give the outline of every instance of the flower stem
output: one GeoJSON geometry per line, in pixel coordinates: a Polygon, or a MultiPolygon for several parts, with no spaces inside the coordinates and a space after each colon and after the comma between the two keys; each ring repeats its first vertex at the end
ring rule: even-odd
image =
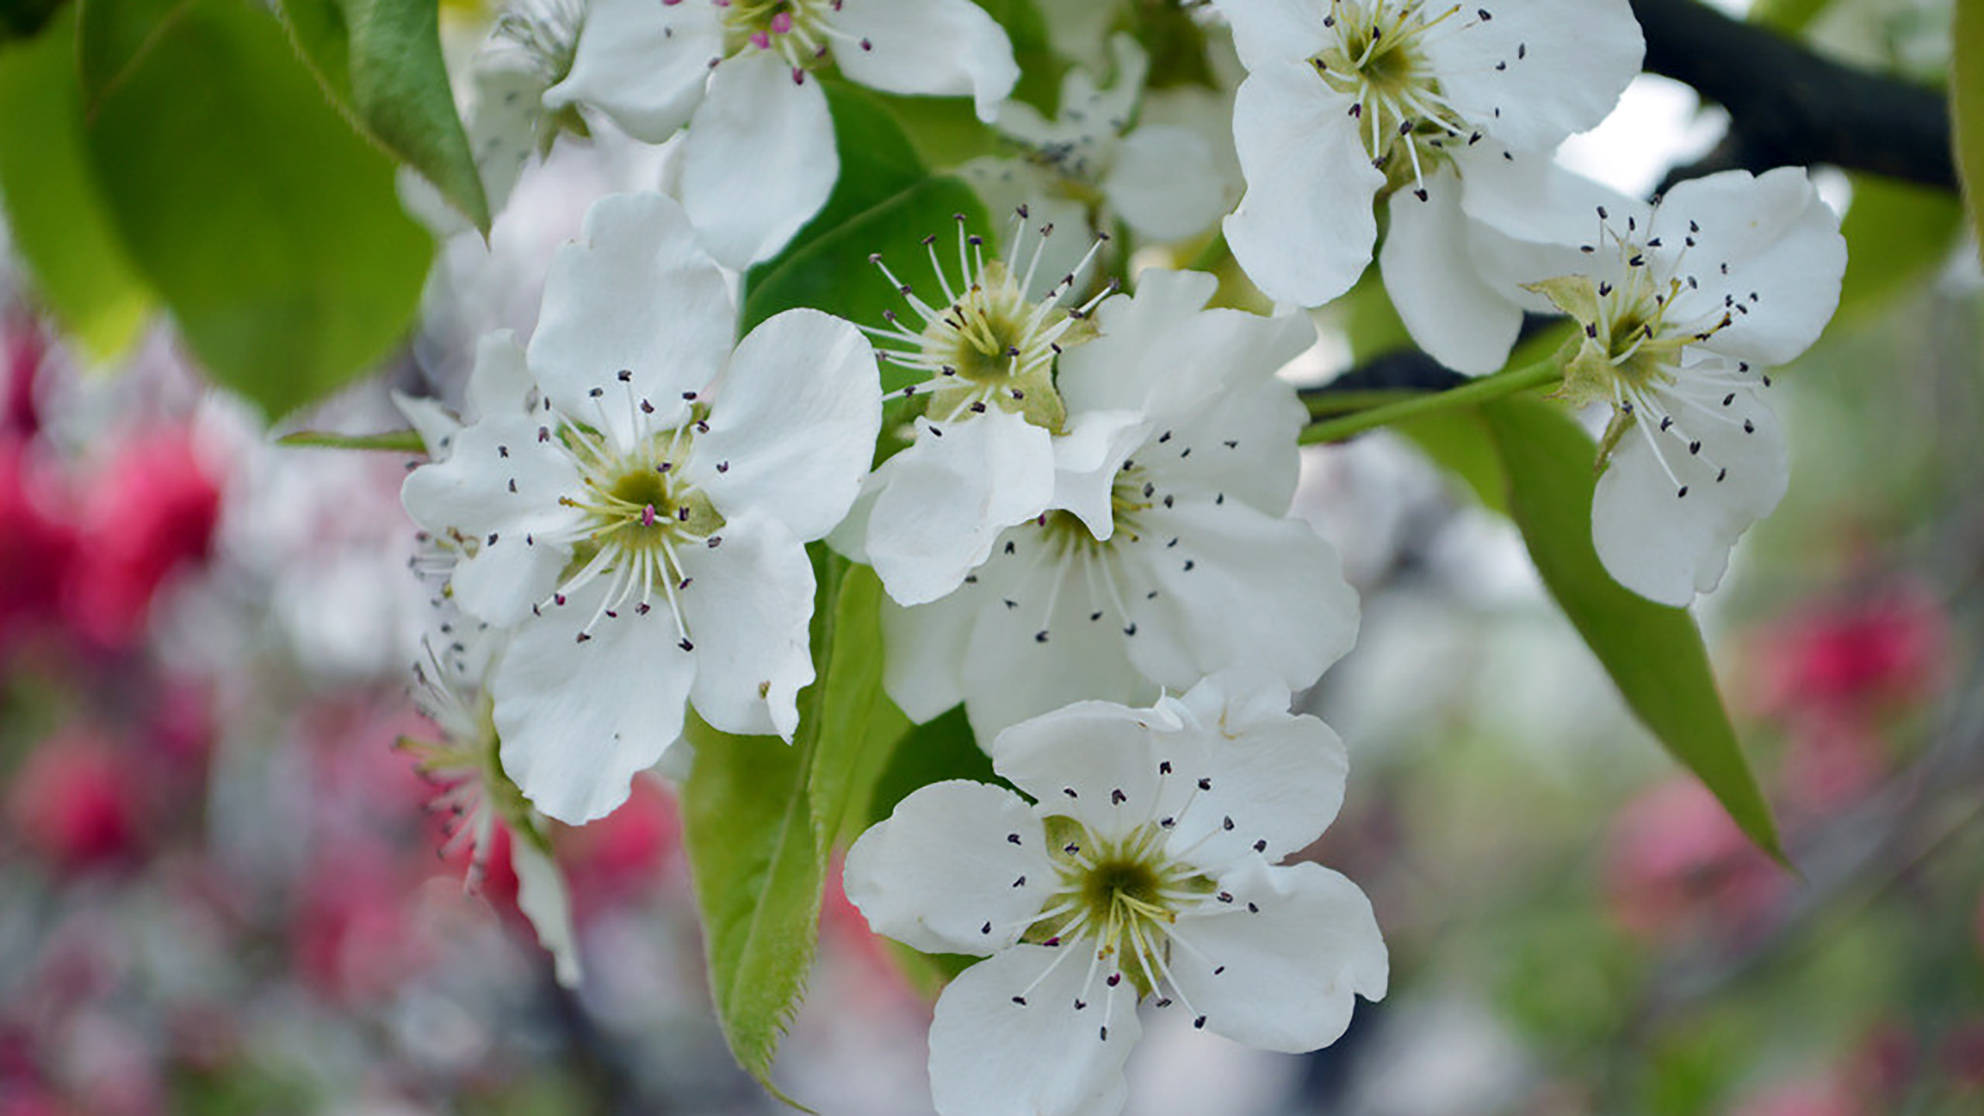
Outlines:
{"type": "Polygon", "coordinates": [[[1301,431],[1300,444],[1321,444],[1339,442],[1364,431],[1432,412],[1477,404],[1562,380],[1562,369],[1553,357],[1528,366],[1499,373],[1447,390],[1380,405],[1310,425],[1301,431]]]}

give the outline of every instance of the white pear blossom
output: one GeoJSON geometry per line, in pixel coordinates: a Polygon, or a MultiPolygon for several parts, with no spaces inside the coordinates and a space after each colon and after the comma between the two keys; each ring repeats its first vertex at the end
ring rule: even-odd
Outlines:
{"type": "Polygon", "coordinates": [[[796,693],[815,676],[807,642],[815,580],[803,548],[842,518],[860,486],[879,426],[879,387],[872,349],[851,325],[815,311],[791,310],[769,319],[732,348],[734,309],[722,270],[699,248],[681,207],[661,194],[612,195],[593,205],[580,238],[559,249],[526,361],[541,402],[535,412],[487,411],[454,435],[452,453],[411,473],[402,496],[415,522],[461,547],[449,586],[461,608],[485,622],[516,629],[490,682],[504,768],[537,807],[560,821],[581,822],[604,815],[625,798],[633,773],[654,763],[679,734],[686,702],[725,732],[792,734],[797,722],[796,693]]]}
{"type": "Polygon", "coordinates": [[[1425,202],[1394,202],[1394,219],[1378,255],[1387,294],[1416,345],[1455,371],[1476,375],[1502,369],[1520,332],[1524,312],[1551,312],[1552,303],[1525,285],[1565,272],[1566,251],[1590,239],[1589,215],[1601,207],[1624,215],[1639,202],[1560,166],[1547,154],[1517,154],[1489,140],[1452,153],[1452,163],[1427,175],[1425,202]]]}
{"type": "Polygon", "coordinates": [[[1232,309],[1204,310],[1217,281],[1200,273],[1145,271],[1135,298],[1109,300],[1097,310],[1100,337],[1063,355],[1057,382],[1070,433],[1058,442],[1051,509],[999,534],[989,556],[952,595],[905,609],[884,602],[885,687],[901,709],[924,721],[962,700],[980,741],[1021,720],[1080,698],[1150,701],[1163,686],[1179,691],[1222,666],[1252,664],[1294,689],[1312,684],[1354,642],[1358,608],[1334,551],[1306,522],[1287,517],[1299,469],[1296,437],[1307,416],[1292,388],[1274,373],[1314,341],[1314,327],[1300,315],[1266,318],[1232,309]]]}
{"type": "MultiPolygon", "coordinates": [[[[908,323],[886,310],[886,327],[864,327],[882,343],[882,358],[920,377],[898,394],[927,401],[914,424],[914,442],[888,459],[868,480],[860,507],[833,539],[842,550],[873,566],[893,599],[910,605],[932,601],[954,591],[973,567],[986,560],[1001,529],[1038,516],[1053,500],[1057,460],[1088,451],[1088,429],[1073,430],[1053,379],[1057,356],[1095,334],[1089,317],[1114,286],[1075,306],[1062,305],[1102,245],[1101,239],[1037,300],[1024,293],[1035,284],[1054,228],[1014,236],[1024,244],[1009,261],[985,258],[982,237],[967,233],[959,218],[955,286],[930,236],[924,242],[943,297],[935,306],[918,296],[878,254],[874,261],[891,284],[898,286],[916,320],[908,323]]],[[[1023,206],[1014,223],[1022,228],[1029,215],[1023,206]]]]}
{"type": "Polygon", "coordinates": [[[566,987],[578,987],[583,976],[566,883],[553,857],[543,820],[502,769],[489,696],[481,684],[491,663],[502,655],[503,634],[459,615],[447,602],[440,602],[439,635],[445,642],[439,651],[432,640],[424,642],[425,661],[414,663],[416,705],[443,732],[440,741],[402,737],[398,744],[415,756],[420,772],[442,786],[432,804],[451,818],[444,853],[465,846],[470,850],[468,887],[479,886],[498,827],[508,832],[510,861],[518,882],[517,906],[533,927],[541,946],[553,957],[555,978],[566,987]]]}
{"type": "Polygon", "coordinates": [[[1064,79],[1057,118],[1050,120],[1027,103],[1009,100],[1001,107],[995,127],[1025,150],[1021,158],[982,157],[960,168],[992,205],[1029,204],[1058,222],[1101,209],[1101,228],[1117,216],[1142,237],[1159,241],[1179,240],[1207,229],[1231,204],[1215,150],[1204,136],[1179,125],[1136,122],[1148,68],[1148,57],[1132,36],[1121,32],[1109,41],[1116,71],[1111,85],[1101,89],[1087,69],[1071,68],[1064,79]]]}
{"type": "Polygon", "coordinates": [[[1759,177],[1735,170],[1681,183],[1657,205],[1598,211],[1588,239],[1574,251],[1579,271],[1533,285],[1584,327],[1566,353],[1565,396],[1576,403],[1607,402],[1614,415],[1600,454],[1609,456],[1593,497],[1593,540],[1602,562],[1620,583],[1651,599],[1678,606],[1717,587],[1737,536],[1776,506],[1788,483],[1788,462],[1783,434],[1765,398],[1772,368],[1794,359],[1817,340],[1836,308],[1847,255],[1837,215],[1822,201],[1801,168],[1779,168],[1759,177]]]}
{"type": "Polygon", "coordinates": [[[932,1095],[943,1116],[1112,1114],[1125,1103],[1124,1061],[1140,1034],[1138,1004],[1183,1012],[1194,1026],[1261,1049],[1297,1053],[1329,1045],[1347,1029],[1356,996],[1380,1000],[1388,983],[1388,957],[1369,901],[1350,880],[1315,863],[1277,863],[1316,840],[1341,805],[1348,759],[1342,741],[1319,719],[1287,713],[1289,691],[1267,674],[1229,670],[1144,710],[1100,701],[1081,702],[1008,728],[990,746],[994,769],[1023,793],[958,779],[920,788],[855,843],[845,862],[844,889],[875,930],[921,950],[986,956],[948,985],[936,1004],[929,1040],[932,1095]]]}
{"type": "Polygon", "coordinates": [[[1348,290],[1369,263],[1377,226],[1369,199],[1389,196],[1393,236],[1401,223],[1430,219],[1414,205],[1429,203],[1455,153],[1488,138],[1516,152],[1548,152],[1569,134],[1597,125],[1640,67],[1644,43],[1627,0],[1491,0],[1479,5],[1430,0],[1215,0],[1229,21],[1247,75],[1238,92],[1233,115],[1235,142],[1248,192],[1223,226],[1234,257],[1263,291],[1278,300],[1316,306],[1348,290]]]}
{"type": "Polygon", "coordinates": [[[569,68],[542,98],[553,113],[582,105],[603,113],[630,135],[658,143],[686,124],[679,197],[710,251],[725,266],[741,268],[775,254],[824,203],[838,175],[839,161],[825,93],[807,74],[831,60],[846,78],[886,93],[973,96],[979,117],[989,121],[1019,75],[1004,30],[971,0],[588,0],[569,68]]]}

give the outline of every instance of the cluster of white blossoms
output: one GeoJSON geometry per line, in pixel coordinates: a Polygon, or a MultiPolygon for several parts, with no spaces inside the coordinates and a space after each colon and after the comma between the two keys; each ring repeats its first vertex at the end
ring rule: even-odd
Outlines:
{"type": "Polygon", "coordinates": [[[535,152],[608,123],[648,143],[682,136],[669,190],[603,197],[552,261],[532,334],[482,339],[463,421],[428,401],[401,401],[431,451],[403,488],[452,618],[421,678],[445,740],[420,746],[479,844],[498,823],[510,831],[528,912],[569,980],[579,971],[544,819],[582,825],[618,807],[634,777],[675,750],[691,714],[722,732],[794,737],[817,668],[809,641],[821,544],[873,569],[882,587],[882,687],[918,723],[962,705],[976,739],[1014,789],[947,780],[914,791],[848,853],[844,884],[873,927],[917,949],[984,956],[942,993],[931,1034],[932,1088],[941,1113],[1107,1113],[1119,1110],[1141,1003],[1266,1050],[1312,1051],[1345,1031],[1355,997],[1384,995],[1388,960],[1369,901],[1343,877],[1302,859],[1343,801],[1346,749],[1324,723],[1288,710],[1355,641],[1360,607],[1331,546],[1292,511],[1307,409],[1278,372],[1318,341],[1306,308],[1342,295],[1376,257],[1394,305],[1424,350],[1466,374],[1502,368],[1526,311],[1567,314],[1580,328],[1560,356],[1561,398],[1611,407],[1592,521],[1597,552],[1618,581],[1651,598],[1683,605],[1717,584],[1737,534],[1773,507],[1785,487],[1785,444],[1764,400],[1770,370],[1809,347],[1832,315],[1845,259],[1836,220],[1799,169],[1713,175],[1643,203],[1577,178],[1550,161],[1558,141],[1603,119],[1638,68],[1643,44],[1626,0],[1503,0],[1481,7],[1413,0],[1216,0],[1244,69],[1222,137],[1140,118],[1150,59],[1130,35],[1111,38],[1112,80],[1070,69],[1055,114],[1007,99],[1020,75],[1003,28],[972,0],[526,0],[503,16],[476,64],[468,131],[497,206],[535,152]],[[1002,247],[965,217],[916,248],[877,244],[876,275],[841,276],[900,296],[877,321],[789,308],[738,337],[737,273],[782,251],[841,175],[825,70],[887,93],[964,96],[1017,153],[967,163],[963,178],[1016,214],[1002,247]],[[1212,274],[1127,265],[1131,247],[1203,237],[1221,220],[1234,260],[1283,313],[1217,308],[1212,274]],[[1246,185],[1237,209],[1217,163],[1228,140],[1246,185]]]}

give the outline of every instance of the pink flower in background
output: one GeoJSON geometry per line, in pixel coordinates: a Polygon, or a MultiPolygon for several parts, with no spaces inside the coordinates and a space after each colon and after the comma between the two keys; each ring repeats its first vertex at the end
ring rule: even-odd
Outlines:
{"type": "Polygon", "coordinates": [[[57,497],[38,470],[34,469],[26,443],[0,432],[0,647],[15,641],[24,630],[40,626],[53,618],[60,587],[75,556],[77,544],[74,528],[51,511],[57,497]]]}
{"type": "Polygon", "coordinates": [[[1949,640],[1947,626],[1937,602],[1923,585],[1903,581],[1854,599],[1812,603],[1789,614],[1761,634],[1755,654],[1761,668],[1753,702],[1765,714],[1791,715],[1803,710],[1838,711],[1841,707],[1917,702],[1935,691],[1944,679],[1949,640]]]}
{"type": "Polygon", "coordinates": [[[7,801],[8,818],[24,843],[62,871],[76,871],[134,859],[143,850],[143,830],[136,774],[109,741],[87,730],[71,729],[46,740],[34,750],[12,776],[7,801]]]}
{"type": "Polygon", "coordinates": [[[1691,777],[1679,776],[1646,790],[1623,809],[1614,822],[1607,852],[1605,878],[1611,916],[1628,933],[1649,941],[1675,940],[1704,932],[1741,939],[1761,929],[1790,879],[1743,835],[1712,795],[1691,777]]]}
{"type": "Polygon", "coordinates": [[[40,427],[39,409],[35,396],[36,375],[47,348],[39,331],[32,324],[16,322],[0,328],[0,369],[4,369],[4,380],[0,380],[0,435],[32,436],[40,427]]]}
{"type": "Polygon", "coordinates": [[[675,803],[657,780],[649,777],[635,778],[629,798],[608,817],[582,827],[564,829],[556,838],[560,861],[569,879],[576,916],[583,921],[604,908],[628,903],[648,893],[665,879],[679,845],[681,822],[675,803]]]}
{"type": "Polygon", "coordinates": [[[221,494],[218,483],[197,458],[190,435],[180,430],[163,430],[138,436],[112,459],[88,494],[80,526],[81,544],[67,599],[77,627],[94,641],[110,647],[128,646],[143,631],[154,595],[174,571],[206,560],[220,514],[221,494]]]}

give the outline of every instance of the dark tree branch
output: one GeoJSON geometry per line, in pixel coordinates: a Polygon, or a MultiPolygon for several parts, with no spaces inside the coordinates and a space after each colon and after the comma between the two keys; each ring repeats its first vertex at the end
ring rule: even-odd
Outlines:
{"type": "Polygon", "coordinates": [[[1780,165],[1830,164],[1953,190],[1957,188],[1946,99],[1940,92],[1835,63],[1764,27],[1736,20],[1693,0],[1631,0],[1646,39],[1645,69],[1683,82],[1728,110],[1732,120],[1729,139],[1693,171],[1737,167],[1759,172],[1780,165]]]}

